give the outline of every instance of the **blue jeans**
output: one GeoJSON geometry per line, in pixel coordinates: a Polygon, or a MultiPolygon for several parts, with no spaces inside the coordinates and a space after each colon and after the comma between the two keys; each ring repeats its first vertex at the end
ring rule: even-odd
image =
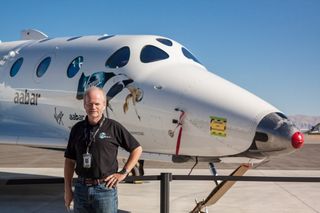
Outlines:
{"type": "Polygon", "coordinates": [[[93,186],[87,186],[84,184],[77,182],[75,183],[74,200],[74,212],[77,213],[117,213],[118,206],[118,202],[117,189],[113,188],[109,189],[110,188],[105,187],[105,184],[101,184],[93,186]]]}

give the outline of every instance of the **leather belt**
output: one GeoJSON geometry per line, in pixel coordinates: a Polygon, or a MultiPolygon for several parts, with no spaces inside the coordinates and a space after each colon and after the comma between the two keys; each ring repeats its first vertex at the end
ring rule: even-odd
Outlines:
{"type": "Polygon", "coordinates": [[[86,185],[87,186],[95,186],[100,184],[104,184],[105,183],[105,179],[104,178],[102,179],[96,179],[90,178],[78,177],[77,181],[82,184],[86,185]]]}

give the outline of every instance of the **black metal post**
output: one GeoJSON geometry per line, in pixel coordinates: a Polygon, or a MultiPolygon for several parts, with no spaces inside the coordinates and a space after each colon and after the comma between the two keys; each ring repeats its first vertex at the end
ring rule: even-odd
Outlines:
{"type": "Polygon", "coordinates": [[[160,186],[161,184],[160,193],[161,198],[160,203],[160,213],[169,213],[169,202],[170,194],[170,182],[172,179],[172,173],[161,173],[160,178],[160,186]]]}

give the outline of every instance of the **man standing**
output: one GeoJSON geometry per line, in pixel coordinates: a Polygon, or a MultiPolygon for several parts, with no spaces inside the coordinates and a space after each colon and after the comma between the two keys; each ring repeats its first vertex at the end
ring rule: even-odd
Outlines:
{"type": "Polygon", "coordinates": [[[103,112],[106,107],[106,97],[102,89],[95,87],[91,87],[86,92],[84,96],[84,107],[87,114],[86,119],[75,124],[71,130],[67,148],[65,152],[64,178],[65,180],[65,204],[68,209],[72,200],[74,199],[74,213],[87,212],[116,213],[118,208],[118,198],[116,185],[125,178],[128,173],[136,164],[142,152],[142,148],[133,136],[119,123],[111,119],[105,118],[103,112]],[[118,168],[117,155],[119,146],[131,153],[122,170],[118,173],[118,168]],[[74,172],[79,176],[75,184],[75,189],[73,194],[72,190],[72,180],[74,172]]]}

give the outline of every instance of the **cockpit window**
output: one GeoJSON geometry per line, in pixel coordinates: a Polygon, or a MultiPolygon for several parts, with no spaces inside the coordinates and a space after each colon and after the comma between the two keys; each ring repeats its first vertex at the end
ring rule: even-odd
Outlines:
{"type": "Polygon", "coordinates": [[[79,56],[75,58],[70,64],[67,70],[67,74],[68,78],[71,78],[75,76],[81,68],[83,64],[83,56],[79,56]]]}
{"type": "Polygon", "coordinates": [[[192,60],[200,64],[201,64],[198,60],[194,55],[191,55],[193,54],[189,52],[186,48],[182,47],[182,51],[185,57],[187,57],[187,58],[192,60]]]}
{"type": "Polygon", "coordinates": [[[282,113],[278,112],[276,114],[280,116],[282,118],[287,119],[289,118],[282,113]]]}
{"type": "Polygon", "coordinates": [[[105,64],[106,67],[111,68],[119,68],[123,67],[128,63],[130,56],[130,50],[128,46],[124,46],[126,47],[123,47],[118,50],[109,57],[105,64]]]}
{"type": "Polygon", "coordinates": [[[39,78],[43,76],[43,75],[47,70],[50,64],[51,60],[51,58],[50,57],[46,57],[46,58],[42,60],[40,64],[38,66],[36,72],[37,77],[39,77],[39,78]]]}
{"type": "Polygon", "coordinates": [[[20,69],[23,62],[23,58],[22,57],[18,59],[12,66],[10,72],[10,76],[13,77],[18,73],[19,69],[20,69]]]}
{"type": "Polygon", "coordinates": [[[161,38],[157,38],[156,40],[163,44],[167,46],[172,46],[173,45],[172,41],[171,41],[168,39],[161,38]]]}
{"type": "Polygon", "coordinates": [[[147,45],[141,50],[140,59],[143,63],[148,63],[157,61],[162,60],[169,58],[169,56],[166,52],[159,48],[151,45],[147,45]]]}

